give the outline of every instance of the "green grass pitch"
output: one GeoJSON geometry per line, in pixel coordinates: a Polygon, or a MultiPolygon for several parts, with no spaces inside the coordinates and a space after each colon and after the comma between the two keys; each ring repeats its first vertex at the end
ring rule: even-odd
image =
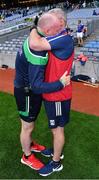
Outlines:
{"type": "MultiPolygon", "coordinates": [[[[39,176],[37,172],[30,168],[20,163],[20,161],[22,154],[20,142],[19,138],[20,130],[20,123],[18,113],[16,109],[16,106],[14,97],[5,93],[0,92],[0,179],[57,179],[99,179],[99,117],[88,115],[82,113],[71,111],[71,118],[70,123],[67,124],[65,128],[66,143],[64,149],[64,153],[65,157],[62,163],[64,167],[62,171],[54,173],[47,177],[43,177],[39,176]]],[[[35,130],[33,134],[33,138],[39,143],[46,145],[47,147],[51,147],[52,136],[50,130],[48,129],[47,118],[43,106],[41,112],[36,122],[35,130]]],[[[41,155],[42,154],[37,154],[37,158],[38,157],[46,164],[50,159],[41,155]]]]}

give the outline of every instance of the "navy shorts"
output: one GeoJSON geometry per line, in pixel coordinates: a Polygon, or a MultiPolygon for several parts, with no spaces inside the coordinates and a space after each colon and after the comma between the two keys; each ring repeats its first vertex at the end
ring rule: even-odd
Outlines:
{"type": "Polygon", "coordinates": [[[45,101],[44,102],[45,109],[47,114],[49,124],[49,128],[55,128],[59,126],[62,127],[64,127],[66,123],[67,124],[69,122],[70,110],[71,103],[71,99],[69,100],[59,102],[45,101]]]}
{"type": "Polygon", "coordinates": [[[42,97],[41,95],[33,94],[31,90],[30,89],[28,93],[27,94],[24,88],[16,88],[15,86],[14,90],[14,94],[16,101],[17,106],[19,113],[21,119],[25,121],[30,123],[31,122],[35,121],[36,120],[41,108],[42,101],[42,97]]]}

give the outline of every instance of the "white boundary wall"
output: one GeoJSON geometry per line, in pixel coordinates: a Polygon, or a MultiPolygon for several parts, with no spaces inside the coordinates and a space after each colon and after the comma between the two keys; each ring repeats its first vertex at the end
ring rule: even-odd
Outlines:
{"type": "Polygon", "coordinates": [[[5,65],[9,65],[7,66],[14,69],[15,68],[15,64],[16,54],[10,54],[0,53],[0,67],[4,64],[5,65]]]}

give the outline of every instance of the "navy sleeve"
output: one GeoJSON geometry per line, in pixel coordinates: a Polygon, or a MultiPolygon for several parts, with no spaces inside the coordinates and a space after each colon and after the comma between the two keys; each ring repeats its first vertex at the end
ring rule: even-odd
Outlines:
{"type": "Polygon", "coordinates": [[[64,60],[70,57],[72,54],[74,50],[74,42],[71,36],[69,35],[64,35],[66,36],[61,36],[54,39],[49,40],[49,42],[51,46],[51,52],[58,58],[62,60],[64,60]]]}
{"type": "Polygon", "coordinates": [[[68,44],[72,44],[73,46],[73,40],[71,36],[69,35],[61,35],[63,36],[59,36],[48,41],[51,47],[51,50],[58,50],[65,49],[66,45],[68,48],[68,44]]]}
{"type": "Polygon", "coordinates": [[[63,87],[63,85],[59,80],[54,82],[49,83],[45,82],[44,81],[44,77],[45,67],[47,66],[35,65],[29,64],[29,80],[31,88],[33,92],[34,93],[36,94],[49,93],[61,90],[63,87]]]}

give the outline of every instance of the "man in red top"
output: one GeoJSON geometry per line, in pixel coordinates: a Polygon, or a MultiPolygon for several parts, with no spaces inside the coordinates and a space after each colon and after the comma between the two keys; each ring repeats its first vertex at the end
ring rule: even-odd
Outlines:
{"type": "MultiPolygon", "coordinates": [[[[70,107],[72,95],[72,87],[71,82],[69,85],[65,87],[61,90],[53,93],[47,93],[43,94],[43,96],[45,107],[49,122],[49,126],[51,129],[53,136],[53,151],[52,149],[53,156],[52,161],[45,166],[41,169],[39,170],[39,174],[43,176],[46,176],[50,174],[55,171],[59,171],[62,170],[63,166],[60,162],[60,158],[63,148],[65,141],[64,128],[65,124],[69,121],[70,107]]],[[[49,50],[48,55],[49,58],[48,63],[46,70],[45,77],[45,82],[51,82],[56,81],[66,70],[68,75],[70,73],[74,56],[74,43],[71,36],[66,33],[66,28],[65,30],[66,22],[65,17],[63,11],[60,9],[55,8],[52,12],[52,9],[50,13],[52,13],[60,19],[60,23],[61,29],[64,32],[59,35],[49,40],[48,38],[37,38],[36,36],[36,32],[34,32],[34,37],[35,35],[34,42],[30,41],[30,47],[38,51],[47,50],[49,50]]],[[[46,154],[45,150],[44,152],[43,150],[42,154],[46,154]]]]}

